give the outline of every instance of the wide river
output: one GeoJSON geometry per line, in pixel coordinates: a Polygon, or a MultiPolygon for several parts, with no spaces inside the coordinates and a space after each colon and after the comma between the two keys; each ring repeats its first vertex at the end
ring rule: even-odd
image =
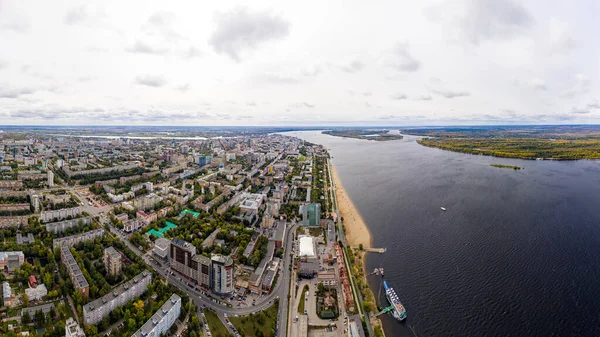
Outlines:
{"type": "MultiPolygon", "coordinates": [[[[457,153],[419,146],[411,135],[397,141],[378,142],[334,137],[312,131],[285,133],[324,146],[329,150],[344,186],[368,225],[373,237],[374,246],[388,248],[385,254],[371,254],[367,260],[367,268],[384,267],[386,281],[396,290],[407,310],[408,319],[401,323],[386,315],[382,316],[386,336],[600,336],[600,161],[533,161],[497,158],[457,153]],[[490,162],[525,167],[521,171],[491,167],[490,162]]],[[[380,304],[387,305],[378,277],[370,276],[369,282],[380,304]]]]}

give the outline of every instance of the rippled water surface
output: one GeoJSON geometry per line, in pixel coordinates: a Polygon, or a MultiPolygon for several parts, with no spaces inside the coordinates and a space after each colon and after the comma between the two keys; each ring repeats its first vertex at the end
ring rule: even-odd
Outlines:
{"type": "MultiPolygon", "coordinates": [[[[462,154],[423,147],[414,142],[415,136],[398,141],[380,142],[333,137],[315,132],[287,133],[328,147],[345,188],[367,223],[373,235],[374,246],[387,248],[387,254],[369,256],[367,265],[369,269],[380,266],[385,268],[387,282],[395,288],[408,312],[408,319],[402,324],[387,316],[383,317],[386,336],[600,336],[600,161],[576,161],[566,162],[514,160],[462,154]],[[522,171],[491,167],[490,162],[525,167],[522,171]]],[[[372,275],[370,283],[377,297],[380,287],[380,280],[372,275]]],[[[388,304],[382,294],[381,304],[388,304]]]]}

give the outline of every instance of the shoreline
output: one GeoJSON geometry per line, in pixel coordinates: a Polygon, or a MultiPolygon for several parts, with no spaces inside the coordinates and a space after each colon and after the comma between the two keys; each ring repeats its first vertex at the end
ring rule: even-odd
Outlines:
{"type": "Polygon", "coordinates": [[[362,243],[364,248],[372,248],[372,236],[365,222],[344,188],[333,164],[331,164],[331,171],[333,180],[335,185],[335,192],[340,215],[344,220],[343,222],[345,235],[348,244],[358,247],[362,243]]]}
{"type": "Polygon", "coordinates": [[[338,175],[334,165],[330,163],[331,176],[335,186],[333,193],[335,193],[339,213],[344,220],[342,223],[345,238],[348,245],[356,247],[356,249],[352,249],[350,254],[354,255],[354,270],[352,273],[356,279],[358,291],[362,294],[362,303],[359,305],[364,305],[365,310],[371,313],[368,316],[369,324],[373,330],[376,337],[381,336],[385,337],[385,332],[381,320],[371,314],[377,312],[378,305],[376,300],[368,282],[366,267],[366,252],[358,249],[359,245],[362,244],[364,248],[372,248],[372,236],[363,218],[345,190],[338,175]]]}

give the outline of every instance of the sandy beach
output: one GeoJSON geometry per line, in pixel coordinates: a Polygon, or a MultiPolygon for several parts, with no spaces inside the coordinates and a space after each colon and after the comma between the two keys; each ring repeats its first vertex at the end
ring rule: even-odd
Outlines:
{"type": "Polygon", "coordinates": [[[336,189],[337,200],[340,213],[344,220],[345,232],[346,239],[349,244],[353,246],[357,246],[362,243],[364,248],[371,247],[371,234],[361,215],[344,189],[336,170],[332,164],[332,176],[336,189]]]}

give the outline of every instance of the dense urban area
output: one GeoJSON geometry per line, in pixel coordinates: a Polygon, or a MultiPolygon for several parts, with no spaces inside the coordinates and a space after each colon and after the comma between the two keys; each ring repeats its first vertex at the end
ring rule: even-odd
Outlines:
{"type": "Polygon", "coordinates": [[[60,337],[127,336],[143,337],[174,336],[181,337],[218,336],[383,336],[381,327],[373,324],[377,308],[366,284],[358,247],[346,246],[341,218],[337,208],[329,155],[324,147],[280,134],[259,134],[201,139],[145,137],[136,138],[41,134],[34,131],[0,133],[0,260],[2,291],[0,335],[10,337],[31,335],[60,337]]]}

